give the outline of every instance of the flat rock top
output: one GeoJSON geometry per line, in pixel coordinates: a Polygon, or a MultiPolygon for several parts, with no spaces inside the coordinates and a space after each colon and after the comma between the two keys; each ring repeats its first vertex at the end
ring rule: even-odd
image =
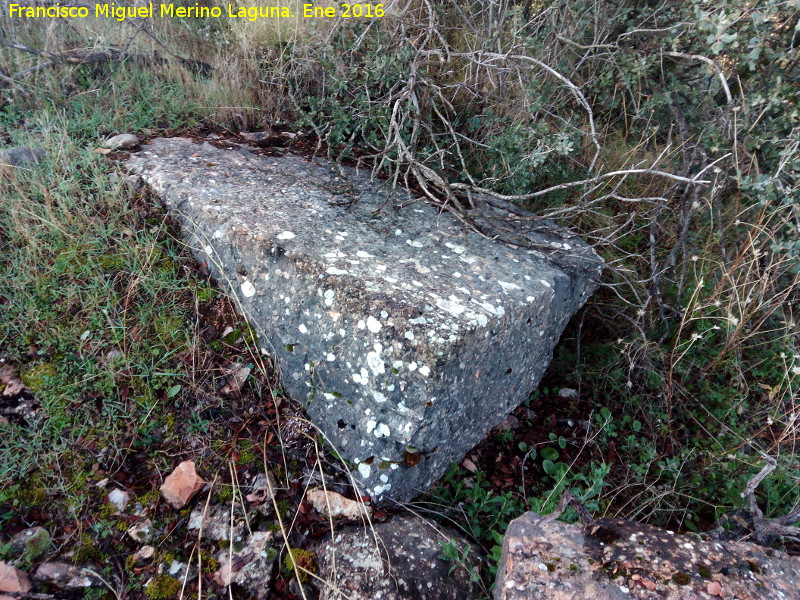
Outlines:
{"type": "MultiPolygon", "coordinates": [[[[274,158],[255,155],[246,148],[226,150],[185,138],[156,139],[129,160],[133,169],[147,173],[147,181],[179,211],[186,201],[207,213],[225,215],[213,236],[243,235],[292,259],[312,257],[314,264],[307,266],[322,275],[348,277],[363,283],[367,290],[393,291],[409,305],[437,307],[443,319],[468,327],[485,324],[487,316],[503,316],[509,304],[529,304],[539,294],[548,294],[559,269],[538,249],[521,250],[464,229],[451,215],[403,192],[396,194],[392,201],[386,199],[387,182],[372,182],[348,168],[352,183],[344,181],[329,167],[295,155],[274,158]],[[177,182],[182,190],[189,190],[179,203],[164,193],[177,182]],[[402,259],[389,249],[404,245],[402,259]],[[454,288],[450,284],[454,279],[463,284],[454,288]],[[538,273],[538,280],[531,279],[530,272],[538,273]]],[[[578,256],[596,275],[602,261],[580,240],[565,241],[555,233],[538,233],[529,235],[539,249],[578,256]]]]}
{"type": "MultiPolygon", "coordinates": [[[[483,597],[477,584],[471,581],[470,575],[465,568],[442,559],[442,542],[451,541],[462,553],[470,545],[460,534],[415,516],[397,515],[387,522],[349,527],[337,530],[332,540],[329,535],[314,546],[320,577],[330,585],[320,585],[320,600],[340,600],[344,598],[351,600],[476,600],[483,597]]],[[[483,559],[474,549],[470,549],[465,564],[479,570],[483,559]]]]}

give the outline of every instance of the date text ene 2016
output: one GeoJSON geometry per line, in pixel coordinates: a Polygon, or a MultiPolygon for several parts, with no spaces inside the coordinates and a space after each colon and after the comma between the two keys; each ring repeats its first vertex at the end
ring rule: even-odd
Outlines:
{"type": "Polygon", "coordinates": [[[384,4],[359,4],[340,3],[341,12],[337,12],[337,8],[332,6],[315,6],[312,4],[303,4],[303,17],[310,18],[316,17],[331,18],[339,16],[343,18],[358,18],[362,17],[371,18],[379,18],[385,15],[384,4]]]}

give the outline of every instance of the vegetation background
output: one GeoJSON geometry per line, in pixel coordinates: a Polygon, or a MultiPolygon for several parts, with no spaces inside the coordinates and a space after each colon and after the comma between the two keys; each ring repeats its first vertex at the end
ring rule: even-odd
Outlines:
{"type": "MultiPolygon", "coordinates": [[[[525,510],[549,512],[569,488],[596,514],[618,515],[684,530],[709,530],[725,516],[741,530],[744,487],[770,455],[778,467],[758,488],[758,501],[768,517],[794,513],[799,521],[800,355],[796,317],[800,250],[800,6],[799,0],[521,1],[400,0],[384,4],[385,17],[373,19],[197,19],[109,20],[0,18],[0,134],[4,145],[40,146],[51,153],[41,167],[1,172],[0,184],[0,359],[17,369],[28,393],[10,403],[0,426],[0,528],[45,516],[65,527],[62,544],[85,549],[109,534],[109,519],[96,517],[101,498],[89,484],[107,473],[164,473],[180,447],[225,475],[255,445],[221,416],[257,404],[274,419],[279,394],[247,328],[195,267],[154,200],[125,186],[116,164],[93,151],[108,135],[131,131],[143,136],[292,130],[301,145],[416,190],[479,228],[469,215],[486,203],[503,207],[509,220],[492,223],[492,234],[511,235],[510,223],[534,217],[556,220],[592,243],[607,263],[601,289],[571,321],[542,386],[516,414],[519,425],[498,431],[416,505],[458,524],[490,552],[510,520],[525,510]],[[240,398],[218,393],[233,366],[244,361],[254,368],[240,398]]],[[[287,489],[293,468],[286,463],[287,489]]]]}

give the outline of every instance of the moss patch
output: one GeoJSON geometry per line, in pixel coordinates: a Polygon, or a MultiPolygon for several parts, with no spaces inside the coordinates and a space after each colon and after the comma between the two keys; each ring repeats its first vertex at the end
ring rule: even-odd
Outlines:
{"type": "Polygon", "coordinates": [[[177,579],[168,575],[162,574],[154,577],[146,586],[144,590],[145,595],[152,600],[165,600],[173,597],[177,595],[181,588],[181,582],[177,579]]]}
{"type": "Polygon", "coordinates": [[[315,556],[313,552],[302,549],[291,549],[284,556],[282,567],[285,574],[292,574],[297,566],[297,576],[301,583],[308,579],[309,573],[315,573],[316,569],[315,556]]]}

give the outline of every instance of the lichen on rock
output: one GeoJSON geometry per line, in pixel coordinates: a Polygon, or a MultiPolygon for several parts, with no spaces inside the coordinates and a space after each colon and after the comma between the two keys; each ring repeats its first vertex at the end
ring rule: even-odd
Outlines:
{"type": "Polygon", "coordinates": [[[157,139],[129,160],[128,167],[142,177],[182,222],[184,233],[198,260],[207,263],[213,275],[226,285],[258,332],[260,346],[278,361],[286,391],[306,405],[310,416],[344,459],[354,464],[361,491],[379,503],[386,499],[407,500],[427,488],[530,394],[542,376],[566,322],[594,289],[602,262],[587,245],[555,227],[540,223],[528,233],[534,248],[494,241],[465,228],[447,213],[410,195],[393,204],[382,185],[350,171],[351,182],[344,182],[327,162],[294,156],[264,157],[232,145],[227,150],[183,138],[157,139]],[[551,259],[545,249],[569,256],[580,268],[569,268],[551,259]],[[407,447],[416,447],[419,460],[407,460],[407,447]],[[347,195],[355,186],[357,198],[347,195]]]}

